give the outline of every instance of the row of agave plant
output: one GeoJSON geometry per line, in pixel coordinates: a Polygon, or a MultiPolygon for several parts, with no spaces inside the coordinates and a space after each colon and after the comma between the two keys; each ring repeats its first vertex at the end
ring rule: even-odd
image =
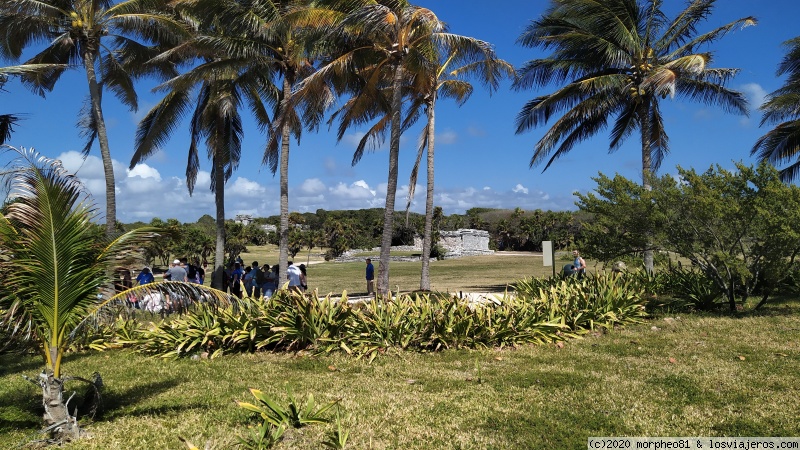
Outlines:
{"type": "Polygon", "coordinates": [[[532,343],[546,343],[577,337],[589,331],[640,321],[645,317],[646,292],[632,279],[611,275],[600,275],[581,279],[524,280],[516,284],[514,293],[500,296],[493,301],[471,302],[446,294],[399,294],[392,298],[354,304],[347,301],[346,295],[341,298],[306,296],[286,291],[265,300],[244,299],[224,306],[198,303],[183,315],[148,321],[119,315],[115,324],[97,328],[85,343],[94,348],[129,347],[146,354],[169,358],[205,354],[211,358],[226,353],[261,351],[307,351],[318,353],[341,351],[360,357],[372,358],[389,349],[424,351],[461,348],[504,347],[532,343]]]}

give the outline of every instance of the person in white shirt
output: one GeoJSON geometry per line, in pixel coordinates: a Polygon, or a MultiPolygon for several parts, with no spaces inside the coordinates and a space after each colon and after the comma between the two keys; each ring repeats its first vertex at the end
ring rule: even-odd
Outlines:
{"type": "Polygon", "coordinates": [[[302,292],[301,286],[302,284],[301,278],[302,274],[301,270],[296,266],[294,266],[292,261],[288,261],[287,276],[289,283],[289,289],[298,292],[302,292]]]}

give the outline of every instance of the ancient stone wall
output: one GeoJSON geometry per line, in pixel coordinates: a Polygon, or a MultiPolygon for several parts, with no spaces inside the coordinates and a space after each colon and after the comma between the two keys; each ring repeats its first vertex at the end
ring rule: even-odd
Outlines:
{"type": "MultiPolygon", "coordinates": [[[[440,232],[440,236],[439,245],[446,250],[445,259],[467,256],[487,255],[495,253],[488,246],[490,237],[488,231],[472,229],[461,229],[454,231],[444,231],[440,232]]],[[[376,247],[370,250],[352,249],[347,251],[340,257],[336,261],[352,261],[360,258],[359,254],[368,252],[375,253],[380,251],[380,247],[376,247]]],[[[422,237],[415,237],[414,246],[395,246],[391,248],[396,251],[408,251],[421,252],[422,248],[422,237]]],[[[409,257],[392,257],[392,260],[402,260],[407,261],[420,259],[417,257],[409,257]]]]}
{"type": "Polygon", "coordinates": [[[445,258],[455,258],[465,256],[485,255],[494,253],[488,246],[490,237],[488,231],[472,229],[460,229],[455,231],[445,231],[440,233],[441,236],[440,243],[446,250],[445,258]]]}

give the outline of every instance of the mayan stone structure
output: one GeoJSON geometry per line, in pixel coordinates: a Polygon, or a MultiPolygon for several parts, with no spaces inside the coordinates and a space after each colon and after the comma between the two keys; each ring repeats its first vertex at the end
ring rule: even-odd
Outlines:
{"type": "Polygon", "coordinates": [[[455,258],[467,256],[485,255],[495,253],[488,248],[490,236],[488,231],[473,229],[461,229],[454,231],[441,231],[439,244],[445,248],[446,251],[445,258],[455,258]]]}

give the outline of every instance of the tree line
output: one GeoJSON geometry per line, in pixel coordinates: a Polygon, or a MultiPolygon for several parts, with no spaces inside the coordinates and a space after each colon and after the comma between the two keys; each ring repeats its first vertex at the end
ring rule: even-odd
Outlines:
{"type": "MultiPolygon", "coordinates": [[[[441,232],[468,228],[484,230],[490,233],[489,249],[505,251],[541,251],[543,240],[553,240],[557,248],[568,248],[581,239],[583,213],[567,211],[532,211],[473,208],[462,214],[444,215],[441,207],[436,207],[433,216],[433,244],[429,257],[445,257],[446,250],[437,245],[441,232]]],[[[313,213],[292,212],[289,216],[290,227],[288,253],[294,259],[300,252],[316,250],[329,261],[352,249],[371,249],[380,246],[383,229],[383,208],[371,209],[330,211],[319,209],[313,213]]],[[[165,235],[151,240],[142,247],[145,264],[165,266],[177,255],[200,263],[208,261],[213,257],[215,249],[215,221],[209,214],[192,223],[182,223],[175,218],[164,220],[156,217],[147,223],[119,224],[119,231],[128,231],[143,227],[155,228],[169,231],[165,235]]],[[[241,253],[248,252],[248,246],[279,245],[279,234],[275,231],[267,231],[263,225],[273,225],[276,229],[280,222],[280,215],[254,219],[247,225],[228,220],[225,224],[226,231],[225,262],[234,261],[241,253]]],[[[392,246],[413,245],[416,238],[424,234],[425,218],[424,214],[396,212],[392,237],[392,246]]]]}

